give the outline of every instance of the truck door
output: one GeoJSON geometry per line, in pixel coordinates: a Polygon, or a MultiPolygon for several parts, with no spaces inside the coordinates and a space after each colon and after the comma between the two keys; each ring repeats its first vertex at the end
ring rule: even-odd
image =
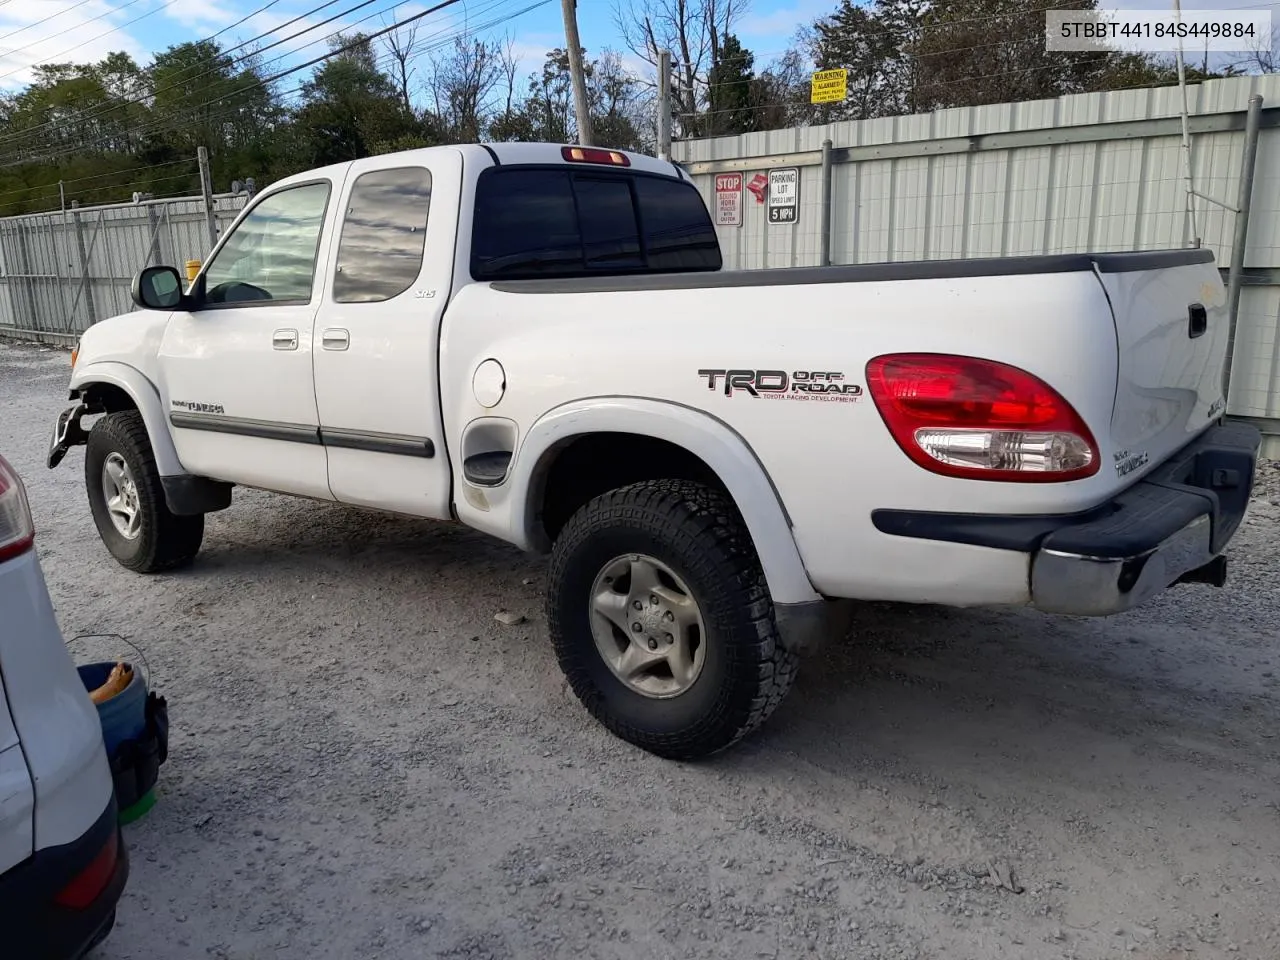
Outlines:
{"type": "Polygon", "coordinates": [[[319,292],[325,222],[334,220],[335,183],[323,178],[285,185],[259,197],[208,261],[196,283],[197,309],[172,315],[159,352],[163,400],[181,463],[194,474],[295,494],[330,499],[325,452],[319,441],[311,352],[319,292]]]}
{"type": "Polygon", "coordinates": [[[450,476],[439,402],[438,371],[439,330],[451,285],[462,162],[460,152],[433,150],[426,160],[406,158],[389,167],[387,157],[354,161],[343,189],[331,263],[314,335],[315,390],[322,438],[327,453],[329,486],[336,500],[425,517],[446,518],[450,496],[450,476]]]}

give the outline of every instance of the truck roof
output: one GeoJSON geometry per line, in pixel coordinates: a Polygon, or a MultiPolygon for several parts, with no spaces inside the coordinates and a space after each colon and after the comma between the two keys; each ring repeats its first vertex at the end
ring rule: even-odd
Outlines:
{"type": "MultiPolygon", "coordinates": [[[[574,144],[516,142],[508,143],[444,145],[399,151],[382,155],[390,162],[426,162],[447,152],[461,153],[467,166],[483,168],[494,165],[495,157],[499,164],[560,164],[569,162],[562,157],[563,148],[574,144]]],[[[635,152],[604,148],[613,153],[622,153],[628,160],[630,170],[682,179],[688,179],[676,164],[635,152]]],[[[270,190],[323,177],[339,181],[353,161],[345,161],[340,163],[311,169],[273,181],[263,190],[270,190]]]]}

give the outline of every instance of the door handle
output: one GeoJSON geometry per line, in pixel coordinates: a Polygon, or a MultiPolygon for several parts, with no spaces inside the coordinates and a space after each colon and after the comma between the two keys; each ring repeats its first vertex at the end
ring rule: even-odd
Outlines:
{"type": "Polygon", "coordinates": [[[273,349],[280,350],[296,350],[298,346],[298,333],[296,329],[281,329],[274,332],[272,341],[273,349]]]}
{"type": "Polygon", "coordinates": [[[1193,339],[1201,336],[1206,332],[1208,323],[1207,311],[1204,305],[1198,302],[1188,305],[1188,336],[1193,339]]]}
{"type": "Polygon", "coordinates": [[[322,346],[324,350],[341,351],[348,349],[349,343],[349,331],[342,328],[327,328],[322,333],[322,346]]]}

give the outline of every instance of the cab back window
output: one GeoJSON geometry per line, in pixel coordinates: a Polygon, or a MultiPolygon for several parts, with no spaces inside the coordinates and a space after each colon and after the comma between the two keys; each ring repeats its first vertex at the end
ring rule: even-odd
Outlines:
{"type": "Polygon", "coordinates": [[[716,235],[701,196],[690,183],[663,177],[549,167],[498,167],[485,171],[478,180],[470,267],[474,280],[557,278],[659,272],[720,270],[722,260],[716,235]]]}

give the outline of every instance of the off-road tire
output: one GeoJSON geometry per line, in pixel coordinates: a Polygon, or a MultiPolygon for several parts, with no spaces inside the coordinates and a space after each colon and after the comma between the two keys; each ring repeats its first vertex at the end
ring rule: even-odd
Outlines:
{"type": "Polygon", "coordinates": [[[780,643],[771,598],[755,548],[735,508],[723,495],[702,484],[680,480],[654,480],[619,488],[589,501],[570,518],[554,542],[546,603],[549,629],[559,663],[575,695],[599,722],[620,738],[657,755],[680,760],[700,759],[726,749],[759,727],[780,704],[795,678],[799,658],[780,643]],[[699,606],[705,626],[706,660],[691,688],[670,699],[653,699],[633,690],[617,678],[596,647],[590,624],[590,593],[595,577],[611,559],[627,553],[647,554],[667,565],[688,584],[699,606]]]}
{"type": "Polygon", "coordinates": [[[154,573],[174,569],[188,564],[198,552],[203,539],[204,515],[176,516],[169,511],[144,422],[140,413],[132,410],[105,415],[95,423],[87,439],[85,459],[85,479],[87,495],[95,524],[107,549],[122,566],[139,573],[154,573]],[[113,453],[119,453],[127,464],[136,485],[141,516],[141,530],[136,539],[129,540],[117,530],[110,517],[103,488],[102,474],[105,461],[113,453]]]}

